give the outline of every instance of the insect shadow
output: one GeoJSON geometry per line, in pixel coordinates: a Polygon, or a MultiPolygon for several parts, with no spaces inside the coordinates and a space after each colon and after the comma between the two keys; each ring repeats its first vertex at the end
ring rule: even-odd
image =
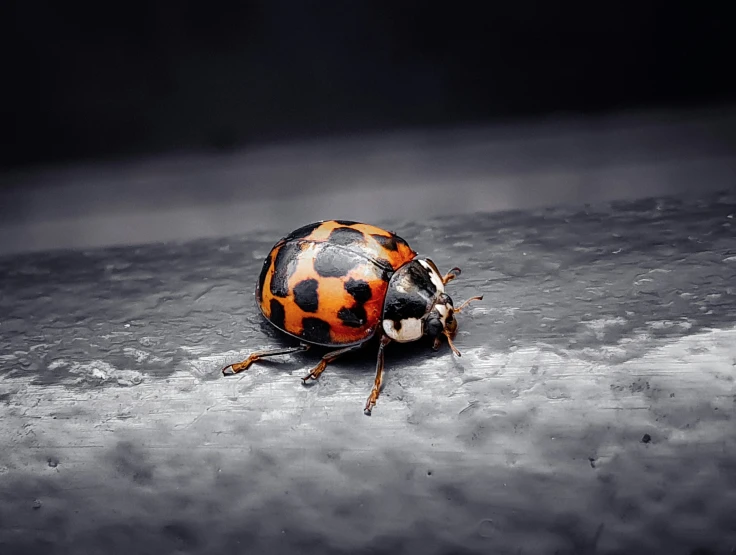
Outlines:
{"type": "MultiPolygon", "coordinates": [[[[386,350],[386,372],[406,366],[421,365],[423,361],[439,358],[449,357],[448,361],[456,359],[447,345],[443,345],[436,352],[432,347],[433,341],[427,338],[408,343],[392,343],[386,350]]],[[[347,353],[329,366],[327,373],[373,376],[375,370],[379,341],[375,336],[363,344],[359,349],[347,353]]],[[[336,349],[312,344],[307,351],[287,354],[270,358],[261,359],[254,363],[254,367],[264,367],[273,370],[281,369],[291,373],[297,368],[304,368],[305,374],[326,354],[336,349]]],[[[297,339],[290,339],[268,326],[263,328],[274,348],[296,347],[299,343],[297,339]]],[[[304,387],[312,387],[319,383],[320,379],[303,381],[304,387]]]]}

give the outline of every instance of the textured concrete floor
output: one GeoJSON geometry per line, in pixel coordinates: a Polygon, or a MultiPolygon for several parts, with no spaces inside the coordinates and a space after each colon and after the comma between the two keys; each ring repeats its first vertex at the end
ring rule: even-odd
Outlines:
{"type": "Polygon", "coordinates": [[[0,551],[6,553],[420,553],[700,554],[736,551],[736,232],[736,198],[730,194],[706,194],[700,200],[664,198],[576,207],[385,222],[444,269],[458,264],[465,272],[449,289],[456,300],[482,292],[486,299],[463,314],[456,344],[464,355],[458,360],[446,349],[434,354],[426,344],[388,349],[386,387],[370,419],[361,413],[373,373],[374,350],[341,359],[311,388],[298,380],[315,357],[309,353],[263,363],[237,378],[222,378],[217,369],[255,348],[288,343],[259,319],[251,293],[262,259],[277,237],[251,233],[229,238],[95,250],[13,255],[0,259],[0,551]]]}

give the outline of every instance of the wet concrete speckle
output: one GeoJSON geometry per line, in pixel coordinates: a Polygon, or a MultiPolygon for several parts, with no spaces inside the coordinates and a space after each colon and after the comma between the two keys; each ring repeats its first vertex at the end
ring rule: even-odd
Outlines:
{"type": "Polygon", "coordinates": [[[171,539],[176,544],[177,548],[185,551],[198,546],[200,542],[191,524],[187,522],[176,522],[174,523],[166,524],[162,530],[164,536],[171,539]]]}
{"type": "Polygon", "coordinates": [[[137,484],[144,485],[151,483],[153,476],[155,466],[149,461],[145,451],[137,447],[133,443],[126,441],[118,443],[110,455],[111,462],[118,473],[123,476],[130,479],[137,484]]]}
{"type": "Polygon", "coordinates": [[[478,532],[481,537],[487,538],[491,538],[496,532],[496,526],[492,519],[484,519],[479,522],[478,528],[478,532]]]}

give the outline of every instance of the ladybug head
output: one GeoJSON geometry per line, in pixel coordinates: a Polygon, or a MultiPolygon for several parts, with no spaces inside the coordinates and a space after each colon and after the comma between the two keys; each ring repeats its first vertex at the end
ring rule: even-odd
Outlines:
{"type": "Polygon", "coordinates": [[[435,345],[438,346],[440,337],[444,332],[453,338],[457,330],[457,322],[454,316],[454,308],[452,300],[446,293],[442,292],[438,296],[434,305],[425,318],[425,335],[435,340],[435,345]]]}
{"type": "Polygon", "coordinates": [[[459,269],[454,269],[443,277],[432,260],[414,260],[401,267],[390,279],[384,305],[383,324],[384,333],[391,339],[398,342],[411,342],[426,336],[434,340],[434,348],[439,348],[441,336],[445,335],[454,353],[460,355],[451,342],[457,330],[457,322],[454,316],[459,310],[454,307],[452,299],[445,293],[444,285],[460,273],[459,269]]]}

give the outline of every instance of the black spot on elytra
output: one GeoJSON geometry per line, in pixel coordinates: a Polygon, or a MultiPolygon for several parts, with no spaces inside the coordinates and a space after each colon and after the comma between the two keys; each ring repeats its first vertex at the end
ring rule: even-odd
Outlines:
{"type": "Polygon", "coordinates": [[[284,330],[285,322],[285,310],[283,305],[276,299],[271,299],[270,304],[270,315],[269,320],[277,327],[284,330]]]}
{"type": "Polygon", "coordinates": [[[397,244],[396,240],[394,236],[387,236],[375,234],[370,235],[383,247],[391,251],[397,251],[397,244]]]}
{"type": "Polygon", "coordinates": [[[349,226],[358,223],[358,222],[347,220],[332,220],[337,224],[349,226]]]}
{"type": "Polygon", "coordinates": [[[372,292],[368,283],[362,280],[357,280],[350,278],[345,284],[345,288],[348,294],[349,294],[361,305],[367,302],[372,297],[372,292]]]}
{"type": "Polygon", "coordinates": [[[318,281],[314,279],[307,279],[297,283],[294,287],[294,301],[304,312],[316,312],[319,304],[319,299],[317,291],[318,285],[318,281]]]}
{"type": "Polygon", "coordinates": [[[372,294],[369,284],[361,280],[356,280],[352,278],[345,283],[345,290],[355,299],[356,303],[354,307],[344,307],[339,310],[338,317],[345,326],[358,328],[363,326],[367,321],[367,314],[363,305],[371,298],[372,294]]]}
{"type": "Polygon", "coordinates": [[[346,246],[360,244],[365,244],[365,236],[362,231],[347,227],[338,227],[333,230],[328,237],[328,241],[333,244],[338,245],[346,246]]]}
{"type": "Polygon", "coordinates": [[[308,224],[290,233],[284,240],[288,242],[306,238],[317,228],[324,222],[316,222],[314,223],[308,224]]]}
{"type": "Polygon", "coordinates": [[[363,305],[358,305],[351,308],[344,307],[339,310],[338,317],[345,326],[358,328],[364,326],[367,320],[367,315],[363,305]]]}
{"type": "Polygon", "coordinates": [[[321,319],[313,317],[307,317],[302,320],[303,328],[301,335],[306,341],[322,344],[331,344],[330,330],[330,326],[328,323],[321,319]]]}
{"type": "Polygon", "coordinates": [[[271,280],[270,288],[272,295],[280,297],[286,297],[289,292],[288,281],[291,274],[296,269],[296,261],[301,251],[301,244],[297,242],[287,242],[282,245],[278,251],[274,264],[274,271],[271,280]]]}
{"type": "Polygon", "coordinates": [[[259,304],[263,302],[263,289],[265,282],[266,277],[271,266],[272,260],[272,250],[264,261],[263,265],[258,281],[257,293],[257,297],[259,304]]]}
{"type": "Polygon", "coordinates": [[[353,268],[366,261],[359,254],[340,248],[328,243],[323,243],[314,258],[314,270],[322,277],[345,277],[353,268]]]}

